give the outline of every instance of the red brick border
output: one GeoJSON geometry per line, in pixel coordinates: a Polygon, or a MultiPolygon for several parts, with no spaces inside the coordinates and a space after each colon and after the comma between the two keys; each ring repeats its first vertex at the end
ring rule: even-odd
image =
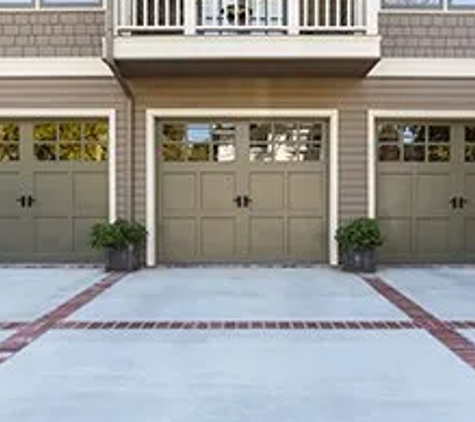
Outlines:
{"type": "Polygon", "coordinates": [[[0,321],[0,330],[17,330],[21,328],[22,328],[28,324],[28,322],[14,321],[0,321]]]}
{"type": "Polygon", "coordinates": [[[466,324],[455,322],[446,322],[442,321],[414,301],[407,297],[378,277],[361,276],[362,279],[381,295],[407,315],[414,321],[414,323],[428,331],[431,335],[448,348],[457,356],[474,369],[475,369],[475,344],[461,334],[455,331],[458,325],[469,328],[471,328],[472,323],[466,324]]]}
{"type": "Polygon", "coordinates": [[[69,316],[83,306],[111,287],[126,275],[119,273],[113,273],[106,276],[61,305],[32,322],[24,325],[18,329],[18,331],[6,339],[0,342],[0,364],[4,362],[17,353],[33,341],[48,331],[59,321],[69,316]]]}
{"type": "Polygon", "coordinates": [[[113,330],[201,330],[250,330],[254,329],[277,330],[368,330],[389,330],[416,329],[420,328],[417,324],[411,321],[308,321],[287,320],[263,321],[254,320],[192,321],[169,321],[167,320],[159,321],[67,321],[61,320],[56,322],[52,328],[57,329],[113,330]]]}

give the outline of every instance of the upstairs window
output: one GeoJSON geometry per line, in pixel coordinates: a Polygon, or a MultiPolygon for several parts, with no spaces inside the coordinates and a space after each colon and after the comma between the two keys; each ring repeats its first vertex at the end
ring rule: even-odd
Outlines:
{"type": "Polygon", "coordinates": [[[383,0],[383,9],[421,9],[438,10],[443,9],[443,10],[466,9],[475,9],[475,0],[383,0]]]}

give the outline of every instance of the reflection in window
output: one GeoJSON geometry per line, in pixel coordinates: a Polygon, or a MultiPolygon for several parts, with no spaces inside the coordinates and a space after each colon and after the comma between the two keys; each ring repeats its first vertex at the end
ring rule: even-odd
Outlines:
{"type": "Polygon", "coordinates": [[[34,144],[34,154],[38,161],[103,161],[107,160],[108,142],[108,125],[106,121],[98,120],[76,120],[72,121],[49,121],[36,123],[33,130],[34,144]]]}
{"type": "Polygon", "coordinates": [[[475,162],[475,125],[471,125],[469,126],[465,126],[465,162],[475,162]]]}
{"type": "Polygon", "coordinates": [[[169,162],[231,162],[235,160],[235,153],[236,131],[234,124],[223,122],[217,123],[166,123],[162,124],[160,133],[162,149],[162,160],[169,162]]]}
{"type": "Polygon", "coordinates": [[[294,162],[317,161],[322,159],[323,123],[296,122],[289,123],[281,122],[255,122],[250,124],[249,128],[250,136],[250,153],[249,158],[251,162],[294,162]]]}
{"type": "Polygon", "coordinates": [[[18,124],[7,122],[0,122],[0,162],[13,161],[18,161],[20,157],[19,147],[20,135],[20,129],[18,124]]]}
{"type": "Polygon", "coordinates": [[[451,151],[450,143],[451,137],[450,125],[422,125],[391,123],[382,123],[377,126],[378,154],[379,162],[449,162],[451,151]]]}

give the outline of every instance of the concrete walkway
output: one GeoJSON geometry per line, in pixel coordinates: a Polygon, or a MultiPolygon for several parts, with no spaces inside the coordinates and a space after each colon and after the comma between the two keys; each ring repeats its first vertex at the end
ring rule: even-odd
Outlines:
{"type": "Polygon", "coordinates": [[[87,269],[0,269],[0,421],[30,422],[75,421],[206,422],[279,421],[370,422],[473,422],[475,407],[475,268],[389,269],[366,279],[324,267],[288,269],[268,268],[213,268],[145,270],[122,278],[87,269]]]}

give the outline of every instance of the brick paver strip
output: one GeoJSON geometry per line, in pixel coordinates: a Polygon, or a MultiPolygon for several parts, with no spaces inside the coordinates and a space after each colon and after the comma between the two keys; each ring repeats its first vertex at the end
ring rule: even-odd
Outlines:
{"type": "Polygon", "coordinates": [[[33,341],[54,327],[61,320],[66,318],[115,284],[126,275],[119,273],[113,273],[104,277],[100,280],[51,311],[43,315],[36,320],[19,328],[16,332],[6,339],[0,342],[0,364],[4,362],[17,353],[33,341]]]}
{"type": "Polygon", "coordinates": [[[452,351],[457,356],[474,369],[475,369],[475,344],[454,329],[457,327],[457,322],[446,322],[441,320],[418,304],[394,288],[378,277],[361,276],[361,278],[375,290],[411,318],[417,326],[426,330],[436,339],[452,351]]]}
{"type": "Polygon", "coordinates": [[[152,321],[148,320],[140,321],[73,321],[57,321],[51,328],[56,329],[79,330],[111,330],[115,329],[124,330],[202,330],[280,330],[284,329],[289,330],[398,330],[405,329],[409,330],[421,328],[412,321],[360,321],[356,320],[342,321],[322,321],[278,320],[274,321],[252,320],[212,320],[182,321],[170,320],[152,321]]]}

